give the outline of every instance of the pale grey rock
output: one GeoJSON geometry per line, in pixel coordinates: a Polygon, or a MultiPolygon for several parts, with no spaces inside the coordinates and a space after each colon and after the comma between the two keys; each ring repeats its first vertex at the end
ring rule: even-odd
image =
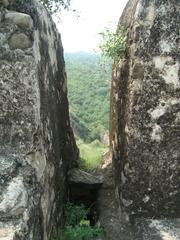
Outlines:
{"type": "Polygon", "coordinates": [[[145,240],[179,240],[180,238],[180,219],[150,219],[140,218],[135,221],[136,231],[135,235],[133,239],[136,240],[140,239],[145,240]]]}
{"type": "Polygon", "coordinates": [[[8,0],[7,0],[0,0],[0,21],[1,23],[4,19],[7,6],[8,8],[9,2],[8,0]]]}
{"type": "Polygon", "coordinates": [[[19,26],[20,28],[27,29],[32,29],[33,27],[33,21],[30,15],[18,12],[11,11],[7,11],[5,14],[5,20],[11,21],[12,22],[19,26]]]}
{"type": "Polygon", "coordinates": [[[11,37],[9,41],[9,44],[12,49],[25,49],[30,47],[30,41],[27,35],[23,33],[14,33],[11,37]]]}
{"type": "Polygon", "coordinates": [[[15,230],[13,226],[14,225],[10,223],[7,225],[5,224],[0,221],[0,239],[3,240],[13,240],[13,235],[14,237],[15,230]]]}
{"type": "Polygon", "coordinates": [[[103,180],[101,175],[98,176],[98,175],[88,173],[84,171],[77,168],[73,169],[68,172],[68,183],[71,184],[81,184],[94,185],[98,185],[103,183],[103,180]]]}
{"type": "Polygon", "coordinates": [[[3,4],[6,8],[9,4],[9,1],[7,0],[3,0],[3,4]]]}
{"type": "Polygon", "coordinates": [[[27,206],[27,193],[23,183],[23,178],[17,177],[12,179],[6,191],[4,192],[3,199],[0,203],[0,213],[12,214],[12,215],[16,216],[22,213],[27,206]]]}
{"type": "Polygon", "coordinates": [[[7,0],[0,0],[0,7],[3,6],[3,7],[7,7],[9,5],[9,1],[7,0]]]}

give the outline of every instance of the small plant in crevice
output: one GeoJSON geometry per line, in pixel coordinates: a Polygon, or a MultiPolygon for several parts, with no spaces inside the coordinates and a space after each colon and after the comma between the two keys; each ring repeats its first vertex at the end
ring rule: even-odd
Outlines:
{"type": "Polygon", "coordinates": [[[92,240],[102,235],[102,229],[98,227],[96,227],[90,226],[88,219],[87,221],[87,216],[88,210],[82,205],[76,205],[69,203],[67,203],[64,208],[64,227],[57,232],[56,235],[50,240],[92,240]]]}
{"type": "Polygon", "coordinates": [[[102,55],[108,58],[114,59],[116,61],[119,59],[123,58],[124,55],[127,48],[127,31],[124,27],[120,25],[116,31],[117,32],[113,32],[111,28],[107,27],[105,29],[103,32],[99,33],[102,39],[101,44],[100,42],[99,48],[101,51],[102,55]]]}

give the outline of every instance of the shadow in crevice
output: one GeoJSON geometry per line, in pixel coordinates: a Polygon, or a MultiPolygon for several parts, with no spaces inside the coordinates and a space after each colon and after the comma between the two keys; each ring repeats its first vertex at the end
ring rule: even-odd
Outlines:
{"type": "Polygon", "coordinates": [[[102,180],[100,176],[95,175],[88,173],[85,172],[79,169],[73,169],[69,172],[68,181],[68,201],[75,205],[84,205],[84,206],[87,211],[87,220],[89,220],[91,226],[95,226],[98,220],[97,200],[98,199],[99,191],[102,185],[102,180]]]}

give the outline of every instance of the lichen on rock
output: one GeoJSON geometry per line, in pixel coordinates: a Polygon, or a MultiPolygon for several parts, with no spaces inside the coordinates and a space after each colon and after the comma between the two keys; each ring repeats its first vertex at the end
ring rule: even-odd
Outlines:
{"type": "Polygon", "coordinates": [[[179,13],[178,11],[179,5],[178,1],[148,0],[150,1],[130,0],[127,5],[121,17],[119,24],[125,26],[128,30],[128,49],[125,57],[114,67],[111,98],[111,128],[110,132],[115,174],[115,181],[118,188],[120,204],[122,209],[130,216],[145,216],[149,217],[172,216],[170,217],[180,216],[179,205],[179,158],[180,154],[179,141],[180,128],[177,122],[180,106],[179,54],[177,50],[178,49],[179,13]],[[124,204],[124,202],[131,202],[131,204],[124,204]],[[122,173],[126,180],[122,179],[122,173]]]}
{"type": "Polygon", "coordinates": [[[1,108],[0,119],[0,143],[1,147],[0,156],[0,239],[22,239],[31,240],[50,239],[52,229],[57,227],[58,222],[60,222],[62,214],[62,205],[64,200],[66,189],[66,173],[71,167],[76,166],[76,160],[78,153],[69,120],[65,67],[63,55],[63,49],[60,36],[50,16],[37,0],[20,1],[10,1],[9,10],[3,8],[3,17],[0,22],[0,77],[1,81],[0,86],[1,90],[0,101],[1,108]]]}

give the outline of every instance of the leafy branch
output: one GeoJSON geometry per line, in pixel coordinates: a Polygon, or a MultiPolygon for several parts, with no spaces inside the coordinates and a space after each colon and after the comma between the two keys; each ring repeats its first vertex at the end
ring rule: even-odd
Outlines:
{"type": "Polygon", "coordinates": [[[70,9],[71,0],[40,0],[41,2],[47,9],[50,13],[55,13],[59,12],[63,9],[68,10],[70,9]]]}
{"type": "Polygon", "coordinates": [[[105,28],[105,30],[103,32],[99,33],[102,39],[102,41],[99,46],[103,56],[113,59],[117,60],[122,58],[124,56],[127,46],[127,31],[123,26],[119,26],[116,32],[114,32],[109,28],[105,28]]]}

